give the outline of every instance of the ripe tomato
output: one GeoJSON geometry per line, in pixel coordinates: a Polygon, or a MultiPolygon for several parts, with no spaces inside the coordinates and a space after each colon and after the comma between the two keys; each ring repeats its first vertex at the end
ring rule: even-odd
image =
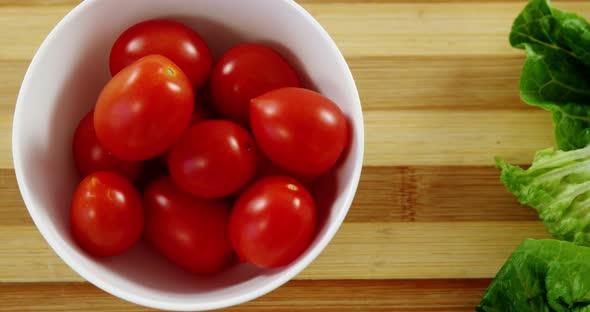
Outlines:
{"type": "Polygon", "coordinates": [[[195,197],[177,187],[170,177],[162,177],[155,181],[147,187],[143,197],[146,215],[145,237],[161,254],[184,269],[196,273],[212,273],[220,270],[231,261],[233,254],[230,243],[228,226],[229,218],[229,205],[221,200],[203,199],[195,197]]]}
{"type": "Polygon", "coordinates": [[[159,54],[168,58],[181,68],[190,80],[195,90],[200,88],[208,77],[213,65],[213,58],[206,42],[199,34],[181,23],[163,20],[150,20],[134,25],[121,34],[112,48],[110,56],[110,69],[113,76],[125,67],[143,57],[153,54],[159,54]]]}
{"type": "Polygon", "coordinates": [[[341,110],[332,101],[316,92],[300,88],[281,88],[267,93],[251,101],[250,111],[252,132],[260,148],[271,161],[292,173],[311,176],[317,176],[329,170],[336,162],[345,148],[348,138],[348,124],[341,110]]]}
{"type": "Polygon", "coordinates": [[[73,156],[76,167],[82,176],[86,176],[92,173],[100,171],[112,171],[121,174],[131,180],[135,179],[139,173],[142,166],[141,162],[124,161],[117,158],[104,148],[99,142],[94,129],[93,116],[94,114],[92,110],[81,120],[75,132],[73,140],[73,156]]]}
{"type": "Polygon", "coordinates": [[[210,81],[211,94],[216,110],[227,119],[234,121],[244,126],[248,126],[249,114],[249,101],[258,96],[271,90],[283,87],[300,87],[300,81],[294,69],[279,54],[267,47],[255,44],[243,44],[235,47],[226,52],[214,67],[211,74],[210,81]]]}
{"type": "Polygon", "coordinates": [[[273,268],[285,265],[297,258],[308,246],[312,240],[316,224],[316,209],[314,201],[310,194],[300,183],[289,177],[267,177],[256,182],[245,190],[240,196],[232,210],[230,217],[230,236],[233,247],[241,260],[249,262],[263,268],[273,268]]]}
{"type": "Polygon", "coordinates": [[[73,196],[70,213],[71,231],[76,242],[87,252],[96,256],[113,256],[123,253],[133,246],[139,239],[143,230],[144,218],[140,197],[127,179],[116,173],[102,171],[87,176],[78,186],[73,196]]]}
{"type": "Polygon", "coordinates": [[[102,145],[117,157],[124,160],[143,160],[154,157],[165,151],[178,140],[190,122],[194,104],[194,93],[189,81],[183,72],[167,58],[157,55],[152,55],[143,58],[122,70],[110,80],[101,93],[97,102],[94,115],[94,124],[97,136],[102,145]]]}
{"type": "Polygon", "coordinates": [[[175,182],[183,189],[197,196],[205,198],[216,198],[225,196],[237,191],[243,187],[254,177],[256,166],[256,157],[257,149],[253,139],[247,131],[236,124],[228,121],[214,120],[198,123],[187,130],[181,139],[171,150],[168,159],[170,172],[175,182]]]}

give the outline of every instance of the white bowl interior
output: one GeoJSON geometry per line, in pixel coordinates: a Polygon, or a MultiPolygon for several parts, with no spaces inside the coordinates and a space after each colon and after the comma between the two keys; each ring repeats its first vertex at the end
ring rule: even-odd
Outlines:
{"type": "Polygon", "coordinates": [[[55,251],[75,270],[92,283],[113,294],[133,302],[157,308],[177,310],[203,310],[233,305],[259,296],[279,286],[298,273],[318,255],[338,229],[351,203],[359,179],[363,153],[363,121],[357,90],[345,61],[333,42],[318,24],[298,5],[288,0],[255,0],[245,1],[223,0],[126,0],[124,7],[119,0],[87,0],[67,16],[50,34],[36,55],[28,71],[19,96],[14,120],[13,151],[17,176],[23,198],[38,228],[55,251]],[[216,57],[235,44],[245,42],[259,42],[271,45],[297,67],[307,84],[335,101],[350,119],[352,133],[351,146],[334,175],[326,179],[316,191],[323,221],[313,244],[297,261],[282,269],[267,271],[240,264],[212,277],[200,277],[181,271],[158,255],[143,242],[122,256],[106,259],[90,258],[75,245],[69,231],[68,216],[71,194],[79,179],[75,170],[71,154],[71,139],[77,123],[94,104],[100,91],[109,78],[108,59],[110,48],[120,33],[135,23],[151,18],[169,18],[183,22],[199,32],[207,41],[216,57]]]}

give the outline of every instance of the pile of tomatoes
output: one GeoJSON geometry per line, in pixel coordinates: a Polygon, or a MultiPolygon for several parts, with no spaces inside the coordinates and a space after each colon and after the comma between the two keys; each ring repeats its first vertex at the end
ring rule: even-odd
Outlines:
{"type": "Polygon", "coordinates": [[[76,167],[83,177],[73,196],[70,213],[71,230],[75,240],[82,249],[94,256],[115,256],[128,250],[142,237],[166,258],[189,271],[201,274],[218,272],[236,259],[265,268],[273,268],[289,264],[308,247],[316,231],[316,204],[308,189],[316,177],[330,171],[344,151],[349,136],[347,121],[337,105],[317,92],[302,88],[298,73],[281,55],[269,47],[257,44],[241,44],[226,51],[216,63],[206,42],[197,32],[180,23],[163,20],[149,20],[133,26],[120,35],[110,52],[110,70],[113,76],[99,95],[94,109],[81,120],[74,134],[73,153],[76,167]]]}

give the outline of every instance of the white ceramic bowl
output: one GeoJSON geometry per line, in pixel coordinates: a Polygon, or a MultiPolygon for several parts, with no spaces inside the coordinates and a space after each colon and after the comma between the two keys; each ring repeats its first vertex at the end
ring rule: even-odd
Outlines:
{"type": "Polygon", "coordinates": [[[18,97],[13,126],[13,152],[15,171],[24,201],[37,227],[52,248],[70,267],[91,283],[116,296],[141,305],[168,310],[205,310],[226,307],[247,301],[269,292],[291,279],[313,261],[326,246],[340,226],[352,202],[360,176],[363,156],[363,120],[359,96],[351,73],[338,48],[326,32],[303,8],[290,0],[86,0],[66,16],[47,37],[35,56],[27,72],[18,97]],[[216,57],[236,43],[257,42],[271,45],[297,67],[307,84],[336,102],[350,120],[352,132],[350,148],[332,177],[327,177],[315,191],[319,196],[322,219],[317,236],[305,253],[290,265],[277,270],[260,270],[248,265],[237,265],[220,274],[205,278],[185,273],[165,260],[144,243],[140,243],[124,255],[106,259],[95,259],[82,252],[73,241],[69,231],[68,214],[71,196],[78,181],[71,154],[71,141],[76,124],[93,106],[101,89],[110,78],[108,60],[110,48],[120,33],[135,23],[152,18],[167,18],[181,21],[199,32],[207,41],[216,57]]]}

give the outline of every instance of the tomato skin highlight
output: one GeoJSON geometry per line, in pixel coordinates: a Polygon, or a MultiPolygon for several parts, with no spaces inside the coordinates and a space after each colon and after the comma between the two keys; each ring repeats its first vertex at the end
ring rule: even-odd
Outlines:
{"type": "Polygon", "coordinates": [[[166,20],[148,20],[132,26],[120,35],[112,47],[110,57],[110,69],[113,76],[123,69],[139,59],[148,55],[157,54],[167,57],[180,67],[190,80],[193,87],[196,91],[203,86],[208,77],[213,65],[213,57],[205,40],[197,33],[188,27],[178,22],[166,20]]]}
{"type": "Polygon", "coordinates": [[[95,108],[94,119],[94,124],[97,137],[103,146],[119,159],[133,161],[145,160],[157,156],[171,147],[180,137],[189,124],[192,117],[194,105],[194,94],[190,82],[184,73],[171,60],[159,55],[150,55],[139,60],[121,71],[110,80],[100,94],[95,108]]]}
{"type": "Polygon", "coordinates": [[[170,177],[163,177],[156,180],[149,185],[144,193],[143,200],[146,211],[146,224],[145,237],[163,256],[188,271],[199,274],[208,274],[220,271],[229,264],[233,257],[228,226],[230,209],[229,204],[222,200],[197,198],[177,187],[170,177]]]}
{"type": "Polygon", "coordinates": [[[201,122],[189,128],[185,134],[169,153],[168,162],[171,175],[175,182],[184,190],[196,196],[207,198],[218,198],[226,196],[239,190],[248,184],[255,175],[256,169],[257,147],[251,135],[237,124],[228,121],[218,120],[201,122]]]}
{"type": "Polygon", "coordinates": [[[316,207],[313,199],[309,192],[295,179],[288,177],[275,176],[261,179],[244,190],[233,207],[230,218],[230,236],[234,249],[241,260],[249,262],[262,268],[274,268],[289,264],[299,256],[309,245],[314,236],[316,224],[316,207]]]}
{"type": "Polygon", "coordinates": [[[326,172],[335,165],[348,142],[348,123],[343,113],[335,103],[318,93],[310,90],[299,88],[283,88],[274,90],[252,100],[250,108],[251,128],[257,143],[266,156],[274,163],[293,174],[308,176],[317,176],[326,172]]]}
{"type": "Polygon", "coordinates": [[[71,231],[75,240],[79,246],[91,255],[105,257],[119,255],[131,248],[141,238],[144,222],[144,215],[139,195],[127,179],[116,173],[103,171],[94,173],[86,177],[78,186],[73,196],[70,212],[70,219],[71,231]]]}
{"type": "Polygon", "coordinates": [[[256,97],[274,89],[285,87],[300,87],[301,83],[296,72],[285,59],[269,47],[256,44],[241,44],[227,51],[214,66],[210,78],[210,86],[211,94],[216,111],[227,119],[246,127],[249,123],[249,101],[256,97]]]}
{"type": "Polygon", "coordinates": [[[138,175],[142,167],[142,162],[125,161],[117,158],[104,148],[99,142],[95,132],[93,118],[94,112],[91,111],[81,120],[76,129],[73,140],[73,156],[75,165],[81,175],[84,177],[92,173],[100,171],[112,171],[120,174],[133,181],[138,175]]]}

